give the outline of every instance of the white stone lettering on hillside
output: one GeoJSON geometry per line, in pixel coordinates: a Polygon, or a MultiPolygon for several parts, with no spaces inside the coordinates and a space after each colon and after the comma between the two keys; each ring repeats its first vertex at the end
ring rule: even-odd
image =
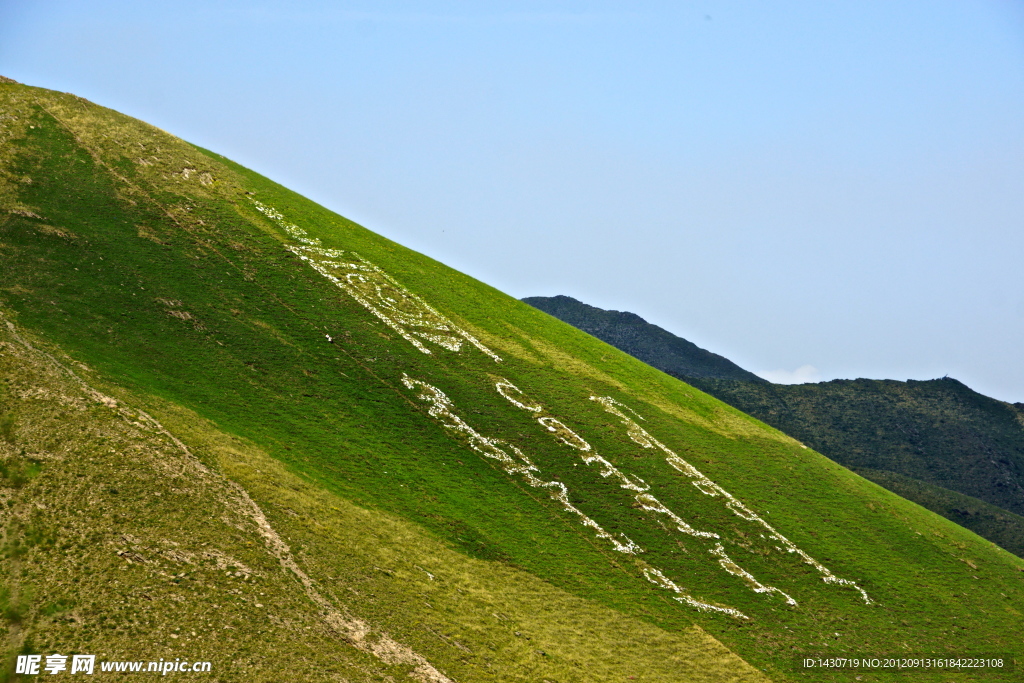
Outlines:
{"type": "Polygon", "coordinates": [[[662,514],[669,517],[679,532],[700,538],[709,538],[718,539],[719,535],[713,532],[697,530],[648,493],[649,487],[645,481],[634,475],[627,475],[604,458],[593,451],[589,444],[558,420],[550,417],[540,417],[537,421],[561,443],[581,452],[581,460],[588,465],[597,464],[599,468],[598,472],[602,477],[615,479],[621,488],[637,492],[634,498],[645,510],[662,514]]]}
{"type": "MultiPolygon", "coordinates": [[[[441,390],[425,382],[414,379],[403,373],[402,383],[411,390],[419,389],[418,398],[429,404],[428,414],[439,422],[443,427],[456,433],[473,449],[485,457],[498,461],[503,470],[510,475],[520,475],[530,487],[549,489],[550,497],[560,503],[563,509],[578,516],[583,525],[593,529],[597,537],[611,542],[616,551],[635,555],[644,551],[622,533],[615,537],[570,503],[568,489],[562,482],[541,480],[534,474],[540,471],[520,449],[503,441],[483,436],[454,412],[455,405],[441,390]],[[514,453],[514,458],[505,449],[514,453]]],[[[675,593],[674,600],[705,612],[717,612],[744,619],[749,618],[738,610],[702,602],[688,595],[658,569],[642,562],[644,576],[652,583],[675,593]]],[[[545,428],[558,433],[567,445],[582,449],[590,446],[557,420],[550,419],[544,424],[545,428]]],[[[503,379],[503,388],[498,390],[511,402],[528,411],[544,410],[540,406],[523,403],[512,397],[523,393],[503,379]]],[[[596,460],[612,468],[602,457],[592,456],[596,460]]]]}
{"type": "Polygon", "coordinates": [[[302,243],[313,246],[320,246],[321,243],[319,239],[309,237],[308,233],[304,230],[296,225],[287,222],[279,211],[263,204],[255,199],[250,198],[252,202],[259,211],[276,222],[294,239],[302,243]]]}
{"type": "MultiPolygon", "coordinates": [[[[874,604],[866,592],[852,580],[837,577],[827,568],[786,538],[762,518],[667,447],[652,436],[631,418],[624,413],[623,409],[636,413],[623,404],[610,397],[590,396],[591,400],[597,401],[609,413],[618,417],[627,429],[627,435],[636,443],[644,448],[657,448],[663,452],[669,465],[686,476],[692,479],[691,483],[704,494],[713,497],[721,497],[730,511],[741,518],[759,525],[768,532],[768,537],[784,546],[778,550],[799,556],[805,563],[815,568],[821,575],[823,582],[834,585],[851,587],[859,593],[866,604],[874,604]]],[[[719,557],[723,563],[724,550],[719,557]]]]}
{"type": "Polygon", "coordinates": [[[280,212],[253,199],[255,207],[283,228],[288,235],[302,244],[290,244],[285,247],[350,296],[424,354],[433,353],[426,343],[431,343],[458,353],[467,341],[495,361],[500,362],[501,358],[478,340],[400,284],[384,271],[354,252],[324,248],[318,239],[310,238],[305,230],[286,221],[280,212]]]}
{"type": "Polygon", "coordinates": [[[511,475],[518,475],[531,487],[547,489],[550,497],[560,503],[563,509],[578,516],[583,525],[592,529],[596,537],[610,542],[616,551],[633,555],[644,551],[623,534],[614,535],[608,532],[572,504],[569,499],[569,490],[563,483],[556,481],[544,481],[534,475],[540,471],[521,450],[502,441],[481,435],[454,412],[455,405],[441,390],[425,382],[411,378],[403,373],[402,382],[409,389],[419,389],[418,398],[429,404],[428,414],[435,419],[445,428],[456,433],[465,440],[470,448],[486,457],[497,461],[505,472],[511,475]],[[516,456],[510,455],[506,449],[516,456]]]}
{"type": "Polygon", "coordinates": [[[790,596],[776,587],[764,585],[757,581],[752,575],[737,564],[727,555],[722,544],[720,542],[709,552],[717,557],[719,563],[727,572],[744,580],[751,589],[757,593],[777,593],[784,597],[789,605],[796,606],[797,602],[790,596]]]}
{"type": "Polygon", "coordinates": [[[495,385],[497,390],[503,397],[514,405],[524,410],[532,412],[540,412],[544,409],[539,404],[528,405],[520,401],[520,398],[527,400],[520,390],[506,380],[500,380],[495,385]]]}
{"type": "MultiPolygon", "coordinates": [[[[597,463],[601,477],[615,479],[620,487],[634,492],[634,499],[642,509],[669,517],[678,531],[702,539],[721,539],[717,533],[695,529],[655,497],[649,493],[650,486],[639,477],[625,473],[594,451],[590,444],[560,421],[552,417],[543,416],[537,418],[537,422],[556,438],[561,443],[579,451],[583,462],[589,465],[597,463]]],[[[796,606],[796,601],[778,588],[762,584],[725,554],[723,545],[719,542],[710,553],[718,557],[720,566],[731,575],[741,578],[750,589],[757,593],[777,593],[785,598],[788,604],[796,606]]],[[[515,405],[533,413],[544,412],[543,406],[533,400],[529,406],[520,402],[520,398],[528,400],[520,389],[506,379],[499,379],[495,384],[497,391],[515,405]],[[509,395],[516,395],[516,400],[511,399],[509,395]]],[[[691,598],[681,600],[687,604],[695,605],[691,598]]]]}
{"type": "MultiPolygon", "coordinates": [[[[719,535],[712,532],[698,530],[694,528],[647,492],[650,487],[643,479],[634,475],[627,475],[593,450],[590,444],[557,419],[545,416],[537,419],[538,423],[554,436],[557,441],[581,452],[581,460],[588,465],[598,464],[599,468],[598,472],[602,477],[615,479],[620,487],[635,492],[634,498],[644,510],[660,513],[670,518],[680,532],[697,537],[718,539],[719,535]]],[[[525,399],[523,392],[504,378],[494,384],[499,393],[515,405],[533,412],[543,412],[543,407],[536,403],[529,407],[517,401],[513,401],[507,394],[513,393],[525,399]]]]}
{"type": "Polygon", "coordinates": [[[745,619],[750,619],[745,614],[733,608],[722,607],[699,601],[684,593],[682,589],[676,584],[665,576],[661,571],[653,568],[645,568],[643,572],[646,579],[653,584],[671,591],[677,594],[673,599],[693,607],[701,611],[713,611],[728,614],[732,616],[745,619]]]}

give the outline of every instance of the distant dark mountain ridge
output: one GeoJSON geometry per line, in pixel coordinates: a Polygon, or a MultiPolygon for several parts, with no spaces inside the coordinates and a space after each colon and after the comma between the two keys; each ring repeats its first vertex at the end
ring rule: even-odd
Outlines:
{"type": "Polygon", "coordinates": [[[722,356],[700,348],[691,342],[646,321],[635,313],[606,310],[594,307],[567,296],[560,295],[552,297],[527,297],[523,301],[609,344],[654,367],[674,376],[723,379],[762,383],[767,382],[722,356]]]}
{"type": "Polygon", "coordinates": [[[953,378],[926,381],[907,381],[856,379],[794,385],[775,385],[630,313],[598,309],[565,296],[528,298],[523,300],[761,420],[880,485],[967,528],[1017,554],[1024,557],[1024,404],[1010,404],[981,395],[953,378]]]}
{"type": "Polygon", "coordinates": [[[1024,516],[1024,417],[1015,406],[979,394],[952,377],[926,381],[907,381],[856,379],[797,385],[756,385],[720,379],[690,378],[689,383],[774,426],[847,467],[890,471],[979,499],[1024,516]]]}

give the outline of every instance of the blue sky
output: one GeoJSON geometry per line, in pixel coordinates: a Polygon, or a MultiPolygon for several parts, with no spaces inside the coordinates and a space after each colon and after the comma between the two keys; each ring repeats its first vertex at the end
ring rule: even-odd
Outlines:
{"type": "Polygon", "coordinates": [[[22,82],[74,93],[137,117],[246,165],[369,227],[517,296],[567,294],[600,307],[628,310],[760,373],[779,379],[956,377],[979,391],[1008,401],[1024,401],[1024,4],[1007,0],[866,2],[216,2],[0,0],[0,73],[22,82]]]}

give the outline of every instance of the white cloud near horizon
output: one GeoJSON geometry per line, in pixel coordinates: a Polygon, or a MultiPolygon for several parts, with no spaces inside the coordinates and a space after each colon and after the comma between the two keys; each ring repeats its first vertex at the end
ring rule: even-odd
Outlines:
{"type": "Polygon", "coordinates": [[[769,371],[765,371],[754,373],[762,378],[776,384],[800,384],[820,381],[820,371],[812,365],[806,364],[790,371],[780,369],[769,371]]]}

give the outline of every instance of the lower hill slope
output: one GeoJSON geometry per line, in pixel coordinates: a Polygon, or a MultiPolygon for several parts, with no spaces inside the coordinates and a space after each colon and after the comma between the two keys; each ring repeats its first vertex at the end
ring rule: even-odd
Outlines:
{"type": "MultiPolygon", "coordinates": [[[[733,408],[461,273],[395,244],[230,161],[73,95],[0,83],[0,302],[3,330],[3,588],[7,655],[78,650],[116,659],[210,658],[218,680],[280,680],[284,664],[303,662],[297,680],[778,680],[854,680],[851,672],[795,671],[793,658],[813,654],[1012,653],[1019,649],[1024,611],[1024,562],[981,538],[885,490],[733,408]]],[[[1013,674],[985,669],[957,673],[960,680],[1012,680],[1013,674]]],[[[946,681],[948,671],[915,671],[915,681],[946,681]]]]}
{"type": "Polygon", "coordinates": [[[976,498],[889,471],[854,468],[855,472],[897,494],[951,520],[1006,549],[1020,557],[1024,557],[1024,517],[1020,516],[976,498]]]}
{"type": "Polygon", "coordinates": [[[89,369],[0,322],[0,364],[7,426],[0,447],[5,540],[3,601],[11,654],[91,652],[101,661],[210,661],[213,680],[418,680],[565,681],[624,680],[642,670],[647,680],[765,680],[761,675],[696,626],[674,633],[569,594],[510,566],[469,558],[397,517],[356,506],[290,473],[267,454],[175,405],[104,386],[89,369]]]}

